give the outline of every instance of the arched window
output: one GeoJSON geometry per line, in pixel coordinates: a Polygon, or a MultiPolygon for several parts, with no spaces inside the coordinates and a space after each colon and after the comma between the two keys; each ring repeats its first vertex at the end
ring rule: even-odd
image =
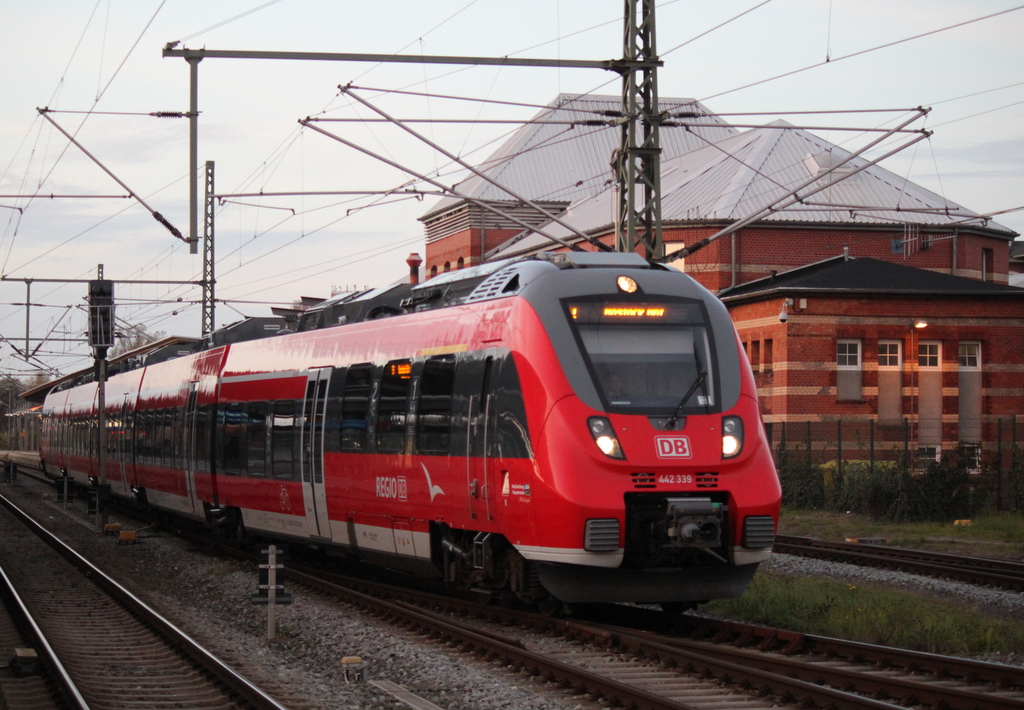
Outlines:
{"type": "Polygon", "coordinates": [[[457,261],[457,269],[460,270],[464,268],[464,259],[463,257],[459,257],[457,261]]]}
{"type": "Polygon", "coordinates": [[[451,268],[451,266],[450,262],[446,261],[444,267],[444,272],[449,272],[451,268]]]}
{"type": "Polygon", "coordinates": [[[430,273],[431,277],[435,277],[437,275],[438,271],[437,265],[433,265],[430,270],[430,273]]]}

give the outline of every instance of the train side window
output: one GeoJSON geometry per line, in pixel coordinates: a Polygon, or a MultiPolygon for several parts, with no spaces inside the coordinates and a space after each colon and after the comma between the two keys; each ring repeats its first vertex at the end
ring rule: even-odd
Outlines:
{"type": "Polygon", "coordinates": [[[162,452],[164,431],[163,410],[158,409],[151,412],[152,422],[152,464],[158,466],[162,466],[162,452]]]}
{"type": "Polygon", "coordinates": [[[246,428],[248,453],[247,458],[248,475],[254,477],[266,477],[267,420],[268,402],[253,402],[249,404],[246,428]]]}
{"type": "Polygon", "coordinates": [[[173,458],[173,411],[170,409],[163,409],[160,416],[162,437],[161,446],[161,466],[169,467],[174,465],[173,458]]]}
{"type": "Polygon", "coordinates": [[[210,444],[212,421],[214,410],[214,405],[203,405],[197,408],[195,427],[195,470],[199,472],[211,472],[210,462],[211,448],[210,444]]]}
{"type": "Polygon", "coordinates": [[[146,413],[146,460],[147,464],[153,465],[157,463],[159,436],[157,421],[157,412],[149,409],[146,413]]]}
{"type": "Polygon", "coordinates": [[[341,451],[365,451],[367,447],[367,424],[372,384],[373,364],[363,364],[350,367],[345,379],[344,394],[342,408],[341,437],[341,451]]]}
{"type": "Polygon", "coordinates": [[[376,423],[376,443],[378,452],[402,452],[405,447],[409,395],[412,378],[412,367],[410,359],[390,361],[386,364],[382,373],[376,423]]]}
{"type": "Polygon", "coordinates": [[[324,450],[328,452],[337,452],[342,450],[343,393],[345,388],[346,374],[344,368],[337,368],[332,374],[328,388],[323,434],[324,438],[324,450]]]}
{"type": "Polygon", "coordinates": [[[246,446],[244,436],[244,420],[247,415],[243,403],[229,403],[219,412],[220,426],[222,460],[221,473],[228,475],[242,475],[245,470],[245,456],[246,446]]]}
{"type": "Polygon", "coordinates": [[[494,379],[493,392],[493,399],[490,413],[492,418],[489,455],[501,458],[532,458],[533,454],[526,417],[524,399],[515,361],[511,353],[507,353],[498,360],[501,368],[494,379]]]}
{"type": "Polygon", "coordinates": [[[185,411],[183,407],[177,407],[172,410],[173,417],[172,436],[172,448],[173,466],[180,469],[184,467],[183,453],[184,447],[185,415],[185,411]]]}
{"type": "Polygon", "coordinates": [[[151,463],[151,423],[152,419],[150,411],[146,410],[138,413],[139,427],[139,445],[138,449],[140,462],[146,464],[151,463]]]}
{"type": "Polygon", "coordinates": [[[421,382],[416,424],[416,449],[418,453],[429,454],[445,454],[449,453],[452,406],[452,399],[456,361],[455,356],[447,355],[428,359],[424,365],[421,382]]]}
{"type": "Polygon", "coordinates": [[[281,480],[292,480],[294,476],[294,452],[296,445],[296,433],[295,418],[296,408],[294,400],[280,400],[272,403],[272,413],[271,417],[272,425],[271,439],[272,473],[273,478],[281,480]]]}

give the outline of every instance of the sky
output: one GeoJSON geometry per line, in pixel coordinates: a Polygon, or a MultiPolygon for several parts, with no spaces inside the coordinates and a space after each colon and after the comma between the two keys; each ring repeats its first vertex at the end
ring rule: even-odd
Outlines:
{"type": "MultiPolygon", "coordinates": [[[[212,49],[606,60],[621,57],[623,3],[618,0],[377,0],[371,3],[346,0],[0,0],[0,310],[0,374],[22,378],[40,368],[65,374],[90,365],[82,304],[101,263],[107,280],[156,282],[115,285],[118,320],[170,335],[199,336],[202,261],[120,186],[117,179],[182,232],[188,233],[188,120],[147,115],[189,109],[189,66],[183,58],[162,58],[164,45],[212,49]],[[27,363],[15,352],[27,346],[35,354],[27,363]],[[75,136],[81,148],[71,144],[52,123],[75,136]]],[[[333,291],[386,285],[405,275],[408,253],[425,253],[421,217],[437,199],[382,195],[407,183],[411,174],[299,125],[301,118],[365,119],[374,115],[338,90],[350,84],[373,105],[404,121],[429,139],[471,162],[483,160],[516,126],[498,121],[527,119],[562,93],[620,94],[619,76],[597,69],[478,67],[205,58],[199,65],[199,161],[214,161],[215,194],[226,196],[215,212],[217,327],[308,297],[327,298],[333,291]],[[261,192],[362,192],[369,195],[233,196],[261,192]]],[[[931,107],[928,116],[912,126],[933,131],[931,137],[881,163],[885,168],[983,215],[1024,206],[1024,5],[998,0],[720,0],[663,0],[656,5],[659,96],[696,98],[716,113],[757,113],[726,118],[733,123],[766,123],[783,117],[847,149],[870,138],[836,128],[892,127],[908,116],[901,108],[931,107]]],[[[348,120],[315,124],[394,163],[454,185],[462,177],[444,156],[393,125],[348,120]]],[[[1024,210],[996,216],[1002,226],[1024,233],[1024,210]]]]}

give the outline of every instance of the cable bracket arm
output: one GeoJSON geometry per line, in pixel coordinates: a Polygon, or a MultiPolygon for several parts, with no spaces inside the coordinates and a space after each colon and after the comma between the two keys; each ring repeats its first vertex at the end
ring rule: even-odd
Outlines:
{"type": "Polygon", "coordinates": [[[188,243],[188,239],[183,236],[179,230],[172,225],[157,211],[148,205],[145,200],[121,180],[70,134],[59,125],[48,114],[52,112],[47,108],[37,108],[38,113],[51,124],[73,144],[125,190],[148,211],[155,219],[173,234],[177,238],[188,243]]]}

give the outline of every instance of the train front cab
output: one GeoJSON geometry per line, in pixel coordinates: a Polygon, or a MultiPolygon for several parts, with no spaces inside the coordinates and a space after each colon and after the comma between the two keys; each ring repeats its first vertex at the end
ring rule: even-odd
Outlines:
{"type": "Polygon", "coordinates": [[[533,349],[535,366],[523,375],[527,403],[551,402],[548,412],[533,411],[532,421],[541,421],[534,444],[542,482],[538,487],[534,539],[542,544],[517,546],[523,556],[536,562],[542,585],[565,602],[618,601],[689,603],[740,594],[771,551],[782,493],[759,417],[753,378],[724,305],[691,279],[675,270],[583,268],[554,279],[535,281],[523,294],[540,321],[532,329],[545,333],[553,351],[547,364],[535,337],[519,345],[533,349]]]}

